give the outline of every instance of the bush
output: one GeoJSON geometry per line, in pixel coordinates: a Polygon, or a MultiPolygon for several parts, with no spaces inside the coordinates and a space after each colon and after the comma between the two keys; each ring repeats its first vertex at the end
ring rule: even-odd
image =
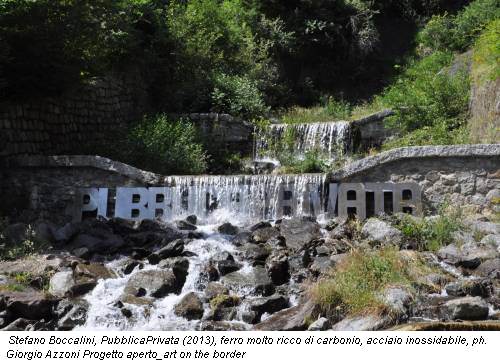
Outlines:
{"type": "Polygon", "coordinates": [[[420,32],[417,38],[422,47],[426,47],[432,50],[448,50],[461,52],[472,46],[475,41],[487,24],[500,17],[500,6],[497,0],[477,0],[472,2],[465,8],[455,16],[443,15],[434,16],[428,23],[426,27],[420,32]]]}
{"type": "Polygon", "coordinates": [[[147,117],[139,124],[131,130],[128,139],[128,153],[125,157],[138,167],[167,175],[178,174],[198,174],[203,173],[206,169],[206,157],[201,142],[199,142],[196,130],[193,124],[187,121],[179,120],[175,121],[169,120],[165,114],[160,114],[153,117],[147,117]]]}
{"type": "Polygon", "coordinates": [[[262,94],[258,88],[256,83],[246,77],[236,76],[230,76],[222,74],[217,76],[216,75],[214,89],[212,93],[212,111],[223,113],[228,113],[235,116],[240,116],[246,119],[252,120],[264,115],[269,111],[268,107],[265,105],[262,94]]]}
{"type": "Polygon", "coordinates": [[[481,84],[485,81],[498,79],[500,76],[500,19],[496,19],[488,25],[484,32],[480,36],[473,50],[473,55],[472,76],[476,84],[481,84]]]}
{"type": "Polygon", "coordinates": [[[460,210],[456,210],[451,212],[445,210],[446,208],[442,207],[438,216],[432,219],[419,219],[405,214],[398,222],[397,226],[402,232],[405,237],[420,250],[424,251],[437,251],[442,247],[447,245],[453,243],[453,234],[458,231],[464,228],[462,223],[460,210]]]}
{"type": "Polygon", "coordinates": [[[396,80],[395,84],[389,87],[381,96],[383,103],[394,110],[396,114],[388,119],[390,125],[396,127],[404,132],[408,132],[426,126],[431,126],[439,122],[447,122],[451,128],[459,126],[468,109],[469,93],[469,80],[467,74],[461,71],[454,75],[447,74],[445,67],[449,65],[453,57],[452,53],[442,52],[437,52],[420,60],[412,60],[402,75],[396,80]]]}

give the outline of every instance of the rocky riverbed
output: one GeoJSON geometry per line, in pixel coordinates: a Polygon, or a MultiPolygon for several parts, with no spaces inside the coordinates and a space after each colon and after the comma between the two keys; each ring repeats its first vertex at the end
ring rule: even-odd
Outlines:
{"type": "MultiPolygon", "coordinates": [[[[87,330],[106,329],[141,330],[379,330],[425,323],[458,324],[462,321],[475,321],[468,327],[500,328],[500,240],[500,224],[478,215],[466,217],[464,228],[454,233],[453,242],[433,252],[419,250],[412,239],[397,228],[400,216],[372,218],[362,223],[339,219],[319,222],[308,217],[259,222],[251,225],[232,223],[201,224],[194,215],[170,224],[156,219],[136,222],[119,219],[94,219],[58,226],[40,220],[31,226],[34,237],[48,242],[46,252],[0,262],[0,328],[4,330],[87,330]],[[417,259],[429,267],[429,273],[411,282],[411,289],[387,285],[380,297],[380,302],[387,308],[377,313],[352,314],[340,312],[331,315],[320,308],[311,293],[311,286],[331,275],[353,251],[373,251],[391,245],[402,258],[417,259]]],[[[28,226],[20,223],[7,226],[3,232],[6,243],[13,245],[23,243],[28,226]]]]}

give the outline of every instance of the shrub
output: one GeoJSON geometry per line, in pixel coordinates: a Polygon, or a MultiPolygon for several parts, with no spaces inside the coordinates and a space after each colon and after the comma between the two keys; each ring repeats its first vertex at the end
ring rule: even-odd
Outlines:
{"type": "Polygon", "coordinates": [[[473,55],[472,76],[475,83],[480,84],[488,80],[495,80],[500,77],[500,19],[496,19],[488,25],[484,32],[480,36],[474,48],[473,55]]]}
{"type": "Polygon", "coordinates": [[[421,45],[432,50],[441,50],[464,51],[471,46],[488,23],[500,17],[500,7],[497,0],[476,0],[471,3],[455,16],[443,15],[438,15],[433,17],[419,34],[417,38],[421,45]]]}
{"type": "Polygon", "coordinates": [[[266,114],[269,110],[264,102],[262,94],[258,88],[256,82],[252,81],[246,77],[236,76],[230,76],[221,74],[215,77],[214,89],[212,93],[212,110],[216,112],[226,113],[252,120],[266,114]]]}
{"type": "Polygon", "coordinates": [[[5,219],[3,223],[0,220],[0,260],[13,260],[34,254],[41,251],[46,251],[50,249],[50,247],[46,241],[43,241],[38,238],[37,237],[34,230],[30,224],[25,232],[24,240],[20,243],[15,245],[9,244],[2,232],[7,225],[5,219]]]}
{"type": "Polygon", "coordinates": [[[444,67],[449,65],[453,57],[452,53],[442,52],[437,52],[420,60],[412,60],[402,75],[382,95],[382,102],[395,110],[396,114],[388,118],[389,124],[396,127],[404,132],[408,132],[426,126],[431,126],[439,122],[446,122],[450,129],[459,126],[468,108],[469,92],[469,79],[465,72],[461,71],[454,75],[448,74],[444,67]]]}
{"type": "Polygon", "coordinates": [[[140,123],[132,129],[128,137],[129,152],[126,158],[139,167],[167,175],[172,174],[199,174],[205,171],[206,167],[206,156],[201,143],[199,142],[196,130],[193,124],[187,121],[181,120],[174,121],[168,120],[167,116],[162,113],[153,117],[147,117],[140,123]]]}
{"type": "Polygon", "coordinates": [[[464,228],[462,223],[460,210],[448,211],[443,207],[440,211],[438,216],[432,219],[419,219],[405,214],[398,222],[397,226],[408,240],[416,245],[419,250],[437,251],[442,247],[454,242],[453,241],[453,234],[458,231],[464,228]]]}

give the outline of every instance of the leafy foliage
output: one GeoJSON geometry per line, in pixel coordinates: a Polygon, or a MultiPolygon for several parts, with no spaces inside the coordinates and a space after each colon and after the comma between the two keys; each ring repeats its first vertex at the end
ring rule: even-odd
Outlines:
{"type": "Polygon", "coordinates": [[[160,114],[153,117],[147,117],[140,123],[131,130],[127,143],[128,147],[122,150],[128,150],[128,154],[124,157],[134,164],[146,170],[151,170],[165,175],[182,174],[198,174],[204,172],[206,168],[206,157],[201,142],[199,142],[196,130],[193,124],[187,121],[180,120],[174,121],[168,119],[166,115],[160,114]]]}

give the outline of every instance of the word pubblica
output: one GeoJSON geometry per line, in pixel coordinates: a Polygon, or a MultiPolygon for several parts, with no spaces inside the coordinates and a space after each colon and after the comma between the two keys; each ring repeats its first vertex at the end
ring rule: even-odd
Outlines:
{"type": "Polygon", "coordinates": [[[107,218],[116,217],[132,220],[161,218],[165,220],[173,220],[193,214],[203,219],[222,212],[236,219],[277,219],[288,216],[317,216],[324,215],[328,217],[353,215],[362,220],[371,216],[383,213],[389,214],[401,212],[417,215],[421,214],[421,187],[415,183],[325,183],[320,179],[308,178],[301,180],[274,182],[270,177],[269,182],[260,183],[212,182],[208,179],[203,182],[178,183],[172,186],[156,187],[85,188],[80,190],[75,208],[74,219],[79,220],[91,217],[103,216],[107,218]]]}

